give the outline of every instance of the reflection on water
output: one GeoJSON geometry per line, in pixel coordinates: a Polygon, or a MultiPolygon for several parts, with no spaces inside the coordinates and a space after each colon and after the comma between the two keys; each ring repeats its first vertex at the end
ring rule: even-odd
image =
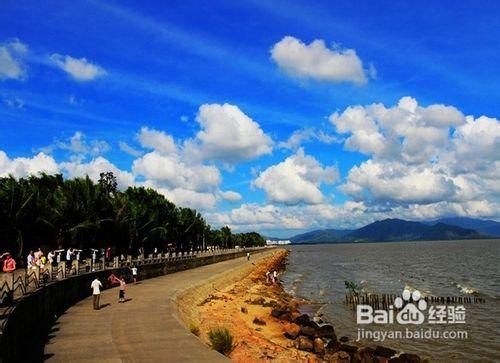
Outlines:
{"type": "MultiPolygon", "coordinates": [[[[344,281],[354,281],[365,293],[392,294],[400,295],[403,289],[418,290],[424,295],[449,296],[480,296],[486,298],[486,304],[466,304],[466,324],[451,327],[457,330],[467,330],[468,340],[388,340],[382,344],[404,351],[416,353],[435,360],[500,360],[500,348],[498,342],[500,332],[500,240],[471,240],[464,241],[412,242],[313,245],[292,246],[287,270],[282,278],[286,290],[293,294],[325,303],[321,310],[335,326],[338,333],[356,340],[358,330],[355,313],[344,305],[346,291],[344,281]]],[[[380,329],[380,326],[369,325],[369,329],[380,329]]]]}

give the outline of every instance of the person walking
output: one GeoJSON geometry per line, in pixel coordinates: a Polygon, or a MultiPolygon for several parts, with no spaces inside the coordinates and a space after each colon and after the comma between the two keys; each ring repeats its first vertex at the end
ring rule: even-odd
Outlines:
{"type": "Polygon", "coordinates": [[[247,261],[251,260],[250,259],[250,254],[248,251],[246,255],[247,255],[247,261]]]}
{"type": "Polygon", "coordinates": [[[27,258],[27,269],[35,269],[34,260],[33,252],[34,251],[30,250],[28,255],[27,258]]]}
{"type": "Polygon", "coordinates": [[[48,262],[50,265],[54,265],[54,262],[55,254],[53,250],[49,251],[49,252],[47,256],[48,260],[48,262]]]}
{"type": "Polygon", "coordinates": [[[100,308],[100,289],[102,286],[102,284],[98,278],[96,278],[92,281],[91,286],[91,287],[93,291],[93,306],[94,310],[99,310],[100,308]]]}
{"type": "Polygon", "coordinates": [[[135,285],[137,283],[138,271],[137,267],[134,264],[131,269],[132,273],[132,277],[135,285]]]}
{"type": "Polygon", "coordinates": [[[276,270],[274,270],[273,273],[273,283],[274,285],[277,281],[277,278],[278,274],[276,270]]]}

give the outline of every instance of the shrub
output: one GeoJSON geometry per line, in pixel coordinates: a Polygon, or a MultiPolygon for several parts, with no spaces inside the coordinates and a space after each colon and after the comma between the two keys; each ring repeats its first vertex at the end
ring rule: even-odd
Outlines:
{"type": "Polygon", "coordinates": [[[212,349],[213,349],[221,353],[226,355],[230,353],[234,348],[233,339],[232,335],[227,328],[222,327],[218,327],[210,330],[208,334],[212,349]]]}
{"type": "Polygon", "coordinates": [[[196,324],[192,322],[191,324],[190,322],[189,328],[190,332],[195,335],[198,336],[199,336],[200,332],[199,328],[196,324]]]}

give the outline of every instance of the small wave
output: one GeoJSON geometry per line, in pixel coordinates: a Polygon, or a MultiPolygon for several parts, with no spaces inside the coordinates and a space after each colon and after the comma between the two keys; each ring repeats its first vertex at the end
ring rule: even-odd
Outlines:
{"type": "Polygon", "coordinates": [[[465,294],[473,295],[477,295],[478,293],[478,291],[473,288],[458,283],[454,285],[461,291],[459,292],[461,292],[465,294]]]}

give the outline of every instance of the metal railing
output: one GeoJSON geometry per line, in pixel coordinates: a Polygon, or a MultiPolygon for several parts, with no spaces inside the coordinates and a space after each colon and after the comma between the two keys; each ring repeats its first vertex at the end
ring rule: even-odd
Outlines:
{"type": "Polygon", "coordinates": [[[26,269],[19,269],[13,272],[7,273],[0,273],[0,318],[4,314],[1,310],[13,305],[15,300],[49,283],[61,280],[86,273],[111,269],[158,264],[200,258],[223,255],[238,252],[248,251],[249,252],[266,247],[254,247],[252,248],[246,248],[182,252],[175,253],[151,254],[147,257],[141,256],[133,260],[131,255],[123,259],[119,257],[115,257],[111,260],[107,260],[103,258],[96,260],[90,259],[86,259],[82,261],[75,260],[70,263],[63,261],[54,265],[48,264],[43,268],[37,266],[26,269]]]}

